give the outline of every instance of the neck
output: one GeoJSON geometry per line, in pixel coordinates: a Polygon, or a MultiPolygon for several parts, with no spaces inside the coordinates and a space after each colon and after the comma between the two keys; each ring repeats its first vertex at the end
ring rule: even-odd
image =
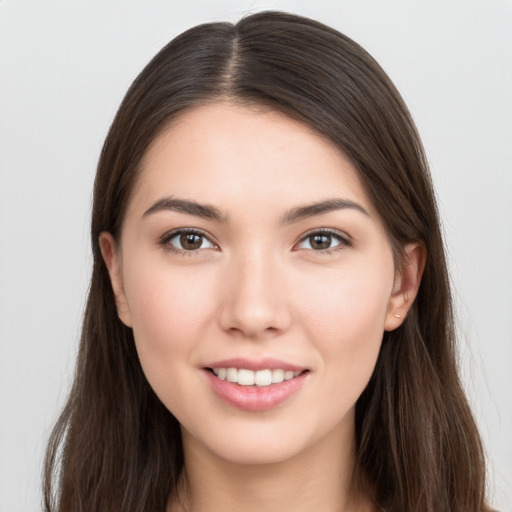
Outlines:
{"type": "Polygon", "coordinates": [[[268,512],[281,512],[285,510],[294,510],[294,512],[369,512],[373,510],[368,499],[361,495],[355,488],[352,476],[355,463],[355,452],[354,435],[350,436],[345,443],[340,443],[338,431],[332,433],[333,439],[325,438],[320,442],[290,459],[270,464],[239,464],[216,457],[203,446],[189,441],[189,434],[183,431],[185,464],[180,483],[178,495],[170,505],[169,512],[253,512],[264,510],[268,512]],[[332,446],[341,447],[337,452],[332,446]]]}

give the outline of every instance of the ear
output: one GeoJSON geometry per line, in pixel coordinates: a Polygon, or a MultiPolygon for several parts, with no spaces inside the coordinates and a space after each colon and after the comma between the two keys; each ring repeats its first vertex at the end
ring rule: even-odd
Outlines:
{"type": "Polygon", "coordinates": [[[405,255],[402,269],[397,273],[392,294],[389,301],[386,316],[384,329],[387,331],[392,331],[401,325],[414,301],[418,292],[426,261],[426,248],[420,244],[410,244],[405,247],[405,255]]]}
{"type": "Polygon", "coordinates": [[[101,232],[99,239],[99,243],[103,259],[107,267],[115,298],[118,315],[122,322],[128,327],[132,327],[130,311],[128,305],[123,282],[120,255],[113,236],[107,232],[101,232]]]}

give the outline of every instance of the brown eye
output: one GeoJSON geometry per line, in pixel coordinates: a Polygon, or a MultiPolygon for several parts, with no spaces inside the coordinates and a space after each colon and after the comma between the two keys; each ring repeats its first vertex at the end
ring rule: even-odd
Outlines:
{"type": "Polygon", "coordinates": [[[318,252],[330,253],[329,251],[343,248],[351,245],[350,239],[342,234],[340,233],[321,230],[309,234],[303,237],[302,239],[296,247],[299,249],[306,249],[318,252]]]}
{"type": "Polygon", "coordinates": [[[310,239],[310,244],[313,249],[317,250],[321,250],[330,248],[332,241],[332,236],[324,234],[317,234],[309,237],[310,239]]]}
{"type": "Polygon", "coordinates": [[[191,252],[203,249],[215,248],[217,246],[211,242],[207,236],[200,231],[190,230],[177,230],[163,237],[160,243],[169,250],[182,253],[187,252],[191,252]]]}
{"type": "Polygon", "coordinates": [[[185,233],[181,234],[179,239],[182,248],[186,250],[195,250],[200,248],[202,244],[203,237],[194,233],[185,233]]]}

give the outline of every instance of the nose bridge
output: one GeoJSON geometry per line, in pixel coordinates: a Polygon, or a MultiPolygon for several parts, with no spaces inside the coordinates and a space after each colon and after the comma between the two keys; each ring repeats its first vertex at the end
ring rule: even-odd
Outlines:
{"type": "Polygon", "coordinates": [[[253,246],[233,256],[228,269],[226,280],[226,294],[223,307],[222,318],[223,328],[230,331],[242,332],[245,336],[256,337],[265,333],[282,331],[287,327],[289,320],[289,315],[282,273],[279,268],[279,262],[272,250],[253,246]]]}

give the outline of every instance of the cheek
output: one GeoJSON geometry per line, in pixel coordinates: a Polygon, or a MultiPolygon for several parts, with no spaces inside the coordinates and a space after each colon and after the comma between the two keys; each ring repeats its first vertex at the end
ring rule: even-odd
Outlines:
{"type": "Polygon", "coordinates": [[[353,389],[356,394],[362,392],[372,374],[379,352],[383,336],[385,319],[393,284],[393,263],[375,268],[371,265],[348,268],[333,278],[317,281],[316,286],[308,286],[308,293],[302,293],[303,315],[304,327],[315,344],[321,357],[320,365],[327,370],[324,375],[337,383],[332,392],[342,384],[345,390],[353,389]]]}
{"type": "Polygon", "coordinates": [[[201,339],[200,334],[204,325],[214,314],[214,306],[215,288],[214,283],[208,273],[203,273],[200,279],[191,272],[166,265],[142,265],[137,265],[132,268],[138,269],[127,276],[126,290],[132,321],[135,342],[141,363],[148,380],[158,389],[158,382],[166,382],[176,376],[176,381],[184,362],[190,362],[201,339]]]}
{"type": "Polygon", "coordinates": [[[128,274],[127,282],[125,286],[130,310],[135,330],[151,331],[156,339],[168,331],[178,333],[182,329],[193,330],[198,324],[198,320],[208,312],[212,305],[211,301],[215,287],[211,277],[208,273],[202,272],[200,277],[190,269],[182,269],[163,264],[149,265],[134,265],[135,271],[128,274]]]}

